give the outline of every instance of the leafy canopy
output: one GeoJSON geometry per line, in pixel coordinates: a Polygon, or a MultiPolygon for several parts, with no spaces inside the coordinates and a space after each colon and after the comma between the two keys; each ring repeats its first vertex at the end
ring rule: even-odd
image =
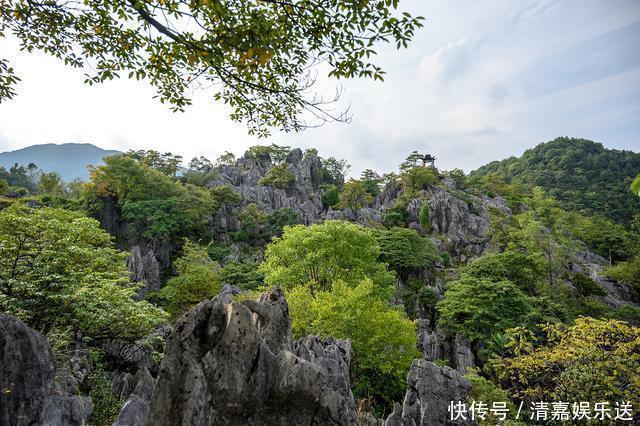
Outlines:
{"type": "Polygon", "coordinates": [[[167,311],[174,317],[179,315],[204,299],[213,297],[221,290],[221,284],[218,274],[219,268],[218,264],[210,259],[206,249],[185,238],[183,253],[174,263],[178,275],[170,278],[165,286],[158,292],[158,296],[165,301],[167,311]]]}
{"type": "Polygon", "coordinates": [[[389,406],[401,396],[406,375],[413,359],[420,356],[416,348],[416,335],[415,324],[408,319],[401,308],[391,306],[377,296],[374,283],[369,279],[365,279],[354,286],[340,281],[334,282],[331,291],[320,291],[312,294],[309,288],[302,286],[297,287],[286,293],[291,314],[294,337],[298,338],[310,334],[351,340],[354,352],[353,363],[356,375],[355,392],[357,398],[373,399],[375,403],[389,406]]]}
{"type": "Polygon", "coordinates": [[[77,331],[93,338],[115,337],[126,338],[135,338],[151,331],[154,326],[165,319],[165,313],[147,302],[133,300],[137,287],[129,282],[129,276],[124,263],[125,254],[114,249],[109,234],[102,230],[96,220],[85,217],[78,213],[65,210],[49,208],[32,209],[27,207],[15,205],[0,212],[0,310],[18,316],[30,326],[46,333],[54,329],[77,331]]]}
{"type": "Polygon", "coordinates": [[[378,261],[380,249],[375,239],[370,231],[355,224],[338,221],[326,221],[326,222],[309,226],[297,225],[284,228],[282,237],[274,238],[272,243],[267,246],[265,253],[265,260],[260,267],[260,272],[264,274],[266,284],[277,285],[285,289],[290,289],[299,285],[308,286],[314,290],[329,290],[335,281],[342,281],[349,285],[355,286],[364,278],[371,278],[378,292],[387,293],[394,281],[394,275],[388,271],[385,264],[378,261]]]}
{"type": "MultiPolygon", "coordinates": [[[[383,80],[384,71],[370,60],[376,54],[374,47],[382,42],[393,43],[399,48],[405,47],[417,28],[422,26],[422,19],[397,10],[398,0],[359,1],[353,0],[306,0],[291,2],[264,0],[199,1],[185,2],[181,0],[104,2],[98,1],[75,2],[57,1],[1,0],[0,5],[0,36],[14,36],[20,41],[22,49],[31,52],[39,50],[62,60],[67,64],[87,71],[86,83],[95,84],[125,75],[138,80],[146,80],[154,87],[161,102],[170,104],[173,110],[182,110],[191,103],[190,90],[200,83],[217,88],[213,96],[231,107],[233,120],[246,121],[250,132],[265,136],[272,125],[286,131],[302,129],[306,124],[303,111],[319,120],[347,119],[346,115],[334,115],[326,106],[327,101],[309,92],[315,81],[315,64],[327,63],[330,76],[341,78],[361,77],[383,80]]],[[[17,77],[7,61],[3,59],[0,63],[0,101],[14,96],[17,77]]]]}
{"type": "Polygon", "coordinates": [[[514,284],[506,280],[495,282],[485,278],[476,278],[462,275],[460,279],[449,284],[443,299],[437,305],[437,309],[440,315],[439,323],[446,329],[465,335],[472,341],[481,341],[488,338],[493,334],[521,324],[525,320],[531,309],[527,296],[514,284]]]}

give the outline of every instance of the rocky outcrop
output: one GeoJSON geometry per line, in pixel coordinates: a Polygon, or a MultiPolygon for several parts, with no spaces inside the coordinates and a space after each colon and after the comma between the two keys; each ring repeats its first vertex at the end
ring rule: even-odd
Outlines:
{"type": "Polygon", "coordinates": [[[429,426],[452,425],[472,425],[476,423],[469,420],[460,420],[452,421],[448,408],[451,402],[465,401],[471,388],[471,383],[456,371],[448,367],[440,367],[433,363],[425,360],[414,360],[407,378],[407,388],[403,404],[396,404],[393,412],[386,420],[385,426],[429,426]]]}
{"type": "Polygon", "coordinates": [[[148,423],[155,425],[292,425],[354,425],[356,420],[355,404],[349,386],[348,369],[352,354],[350,344],[343,341],[308,338],[296,343],[292,341],[288,307],[281,290],[275,289],[261,297],[259,301],[234,302],[224,298],[216,298],[202,302],[179,319],[167,341],[167,346],[152,399],[148,423]]]}
{"type": "MultiPolygon", "coordinates": [[[[229,185],[244,198],[240,207],[253,203],[266,212],[284,208],[291,208],[298,214],[302,223],[309,224],[319,222],[323,217],[322,192],[319,188],[323,181],[322,166],[320,158],[314,154],[304,155],[300,149],[296,148],[290,152],[286,159],[287,169],[295,178],[288,188],[279,188],[258,185],[258,180],[266,175],[274,165],[269,156],[255,158],[249,151],[233,165],[222,165],[216,168],[219,178],[211,182],[212,186],[223,184],[229,185]]],[[[224,233],[237,230],[238,222],[232,216],[232,210],[224,208],[215,220],[215,228],[217,232],[224,233]]]]}
{"type": "Polygon", "coordinates": [[[443,360],[448,362],[450,366],[462,374],[466,374],[468,368],[473,368],[476,366],[475,357],[469,340],[459,334],[453,335],[449,335],[437,329],[431,329],[429,320],[423,319],[418,319],[418,349],[422,352],[425,359],[429,361],[443,360]]]}
{"type": "Polygon", "coordinates": [[[132,282],[143,283],[138,293],[138,297],[143,298],[148,292],[159,290],[161,286],[160,275],[160,268],[153,250],[149,250],[142,256],[141,247],[137,245],[132,248],[129,256],[126,259],[126,265],[131,277],[132,282]]]}
{"type": "Polygon", "coordinates": [[[49,344],[42,334],[28,327],[16,317],[0,314],[0,424],[17,426],[38,424],[42,422],[42,413],[46,403],[51,394],[52,384],[55,368],[53,356],[49,344]]]}
{"type": "Polygon", "coordinates": [[[49,343],[42,334],[28,327],[16,317],[0,314],[0,424],[16,426],[27,425],[65,426],[86,425],[94,407],[90,398],[79,394],[83,382],[92,370],[91,364],[85,348],[77,348],[69,352],[69,358],[56,374],[55,361],[49,343]]]}

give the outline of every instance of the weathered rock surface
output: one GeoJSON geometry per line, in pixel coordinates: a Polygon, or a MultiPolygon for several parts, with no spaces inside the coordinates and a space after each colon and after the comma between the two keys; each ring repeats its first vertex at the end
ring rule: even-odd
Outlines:
{"type": "Polygon", "coordinates": [[[0,314],[0,424],[16,426],[26,425],[71,426],[86,424],[94,408],[90,398],[79,394],[82,383],[92,369],[85,351],[81,348],[71,351],[69,358],[56,376],[55,361],[49,343],[42,334],[28,327],[16,317],[0,314]]]}
{"type": "Polygon", "coordinates": [[[442,360],[448,361],[450,366],[462,374],[466,374],[468,368],[472,368],[476,366],[475,357],[469,341],[465,337],[458,335],[451,336],[437,329],[431,329],[429,320],[423,319],[418,319],[418,349],[422,352],[425,359],[429,361],[442,360]]]}
{"type": "Polygon", "coordinates": [[[348,369],[352,354],[349,342],[308,338],[296,343],[292,342],[288,307],[281,291],[276,289],[263,296],[259,301],[233,302],[219,298],[202,302],[179,319],[167,341],[167,347],[151,403],[148,424],[161,425],[352,425],[356,422],[355,404],[349,388],[348,369]]]}
{"type": "Polygon", "coordinates": [[[50,396],[55,368],[53,356],[49,344],[42,334],[28,327],[16,317],[0,314],[0,424],[17,426],[39,424],[42,420],[41,416],[45,405],[50,396]]]}
{"type": "Polygon", "coordinates": [[[138,292],[138,297],[143,298],[148,292],[159,290],[161,286],[160,273],[160,267],[153,251],[150,248],[143,256],[140,246],[136,245],[132,249],[126,260],[126,264],[127,268],[130,273],[133,282],[142,283],[143,285],[138,292]]]}
{"type": "Polygon", "coordinates": [[[385,426],[429,426],[452,425],[472,425],[476,423],[470,420],[463,421],[459,420],[451,421],[448,409],[451,402],[465,401],[471,388],[471,383],[456,371],[448,367],[440,367],[430,361],[422,360],[414,360],[407,378],[407,389],[403,404],[396,404],[393,412],[386,420],[385,426]]]}

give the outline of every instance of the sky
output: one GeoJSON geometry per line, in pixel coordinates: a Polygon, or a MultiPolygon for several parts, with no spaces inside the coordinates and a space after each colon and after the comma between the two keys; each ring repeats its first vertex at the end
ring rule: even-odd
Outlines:
{"type": "Polygon", "coordinates": [[[384,83],[361,80],[320,80],[319,90],[331,91],[338,85],[344,90],[342,102],[351,107],[352,123],[331,123],[295,134],[283,134],[275,130],[269,139],[258,139],[248,135],[245,127],[228,119],[228,109],[212,100],[212,92],[194,92],[194,104],[184,113],[174,113],[153,98],[154,90],[144,83],[123,79],[92,87],[83,84],[84,75],[43,54],[20,53],[14,40],[0,40],[0,56],[10,60],[21,79],[16,99],[0,104],[0,152],[42,143],[91,143],[106,149],[151,149],[183,155],[186,159],[201,155],[213,159],[225,150],[240,155],[251,145],[272,143],[319,150],[321,156],[344,158],[352,165],[351,174],[356,176],[367,167],[381,172],[393,171],[412,150],[433,154],[440,169],[460,168],[468,172],[490,161],[518,155],[537,144],[561,136],[583,137],[603,143],[606,147],[640,151],[640,0],[438,0],[400,0],[400,8],[426,18],[425,27],[419,30],[409,48],[398,51],[391,46],[379,48],[377,62],[388,73],[384,83]]]}

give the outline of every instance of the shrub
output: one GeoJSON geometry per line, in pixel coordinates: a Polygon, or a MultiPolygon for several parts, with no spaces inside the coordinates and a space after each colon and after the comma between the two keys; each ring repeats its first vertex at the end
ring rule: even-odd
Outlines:
{"type": "Polygon", "coordinates": [[[99,223],[76,212],[51,208],[34,209],[23,206],[14,205],[0,212],[0,311],[17,316],[30,326],[46,334],[53,329],[81,332],[89,338],[136,338],[149,332],[158,324],[166,319],[166,314],[145,301],[136,301],[132,298],[136,293],[138,286],[131,284],[124,260],[126,254],[113,249],[111,236],[100,228],[99,223]]]}
{"type": "Polygon", "coordinates": [[[234,261],[226,264],[219,272],[220,281],[224,284],[229,284],[234,285],[243,290],[256,290],[264,285],[264,277],[258,270],[259,263],[255,262],[244,262],[234,261]]]}
{"type": "Polygon", "coordinates": [[[429,205],[426,200],[424,200],[419,212],[419,220],[421,225],[424,230],[428,232],[431,230],[430,219],[430,210],[429,205]]]}
{"type": "Polygon", "coordinates": [[[259,179],[257,183],[261,186],[270,186],[282,189],[290,187],[293,182],[295,182],[295,177],[293,173],[288,169],[288,163],[282,163],[275,166],[268,171],[265,176],[259,179]]]}
{"type": "Polygon", "coordinates": [[[218,264],[210,259],[206,249],[189,240],[185,239],[182,256],[177,259],[174,264],[179,275],[170,278],[165,286],[156,294],[164,301],[167,310],[174,318],[206,298],[210,298],[218,294],[221,288],[218,272],[218,264]]]}
{"type": "Polygon", "coordinates": [[[531,310],[528,298],[517,286],[507,280],[495,282],[485,278],[476,278],[463,275],[459,280],[449,283],[443,299],[437,305],[437,309],[440,315],[439,323],[446,329],[467,336],[472,342],[484,340],[494,333],[501,332],[508,328],[519,325],[524,321],[531,310]]]}
{"type": "Polygon", "coordinates": [[[595,295],[600,296],[604,296],[607,294],[598,283],[593,280],[587,276],[580,273],[575,273],[572,278],[572,282],[575,288],[579,291],[581,295],[586,296],[595,295]]]}
{"type": "Polygon", "coordinates": [[[391,268],[395,270],[402,276],[411,271],[416,271],[432,265],[440,260],[437,249],[433,243],[428,239],[421,236],[414,230],[405,228],[395,227],[389,230],[378,230],[372,231],[381,251],[380,260],[388,264],[391,268]]]}
{"type": "Polygon", "coordinates": [[[322,186],[323,192],[322,201],[325,208],[333,207],[337,206],[340,201],[339,189],[336,185],[331,184],[322,186]]]}

